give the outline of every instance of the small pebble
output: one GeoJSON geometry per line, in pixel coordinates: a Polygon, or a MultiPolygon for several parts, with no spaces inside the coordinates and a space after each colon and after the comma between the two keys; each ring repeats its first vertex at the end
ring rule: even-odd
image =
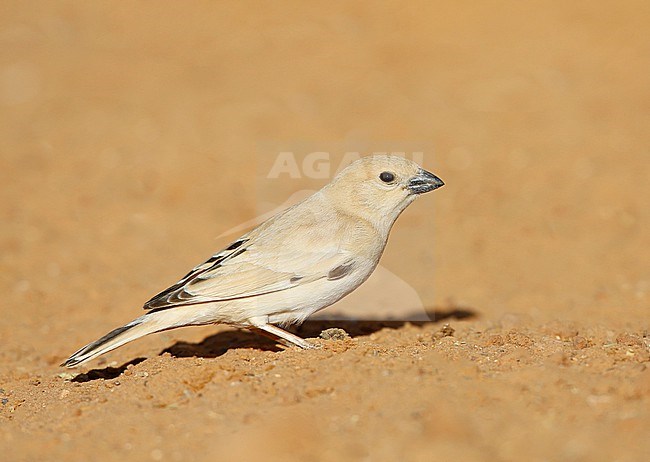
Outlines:
{"type": "Polygon", "coordinates": [[[439,340],[445,337],[450,337],[454,335],[455,331],[455,329],[448,324],[444,324],[439,330],[432,335],[432,339],[435,341],[439,340]]]}
{"type": "Polygon", "coordinates": [[[579,349],[583,349],[588,348],[589,344],[588,340],[584,337],[580,336],[575,336],[572,340],[572,341],[574,348],[579,349]]]}
{"type": "Polygon", "coordinates": [[[344,340],[350,337],[348,333],[344,330],[339,328],[328,328],[330,329],[323,330],[320,334],[320,338],[327,340],[344,340]]]}
{"type": "Polygon", "coordinates": [[[643,346],[643,342],[640,336],[634,334],[626,333],[622,333],[617,336],[616,341],[619,344],[630,346],[643,346]]]}
{"type": "Polygon", "coordinates": [[[505,342],[503,338],[500,334],[493,334],[488,338],[487,345],[490,346],[502,346],[506,343],[505,342]]]}

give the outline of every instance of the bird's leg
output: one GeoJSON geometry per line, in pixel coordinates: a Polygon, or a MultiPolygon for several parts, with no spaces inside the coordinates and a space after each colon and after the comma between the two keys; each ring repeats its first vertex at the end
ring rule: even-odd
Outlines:
{"type": "Polygon", "coordinates": [[[261,333],[271,337],[283,344],[287,346],[297,346],[304,349],[311,349],[315,347],[305,340],[291,333],[271,324],[265,323],[255,323],[254,327],[262,332],[261,333]]]}

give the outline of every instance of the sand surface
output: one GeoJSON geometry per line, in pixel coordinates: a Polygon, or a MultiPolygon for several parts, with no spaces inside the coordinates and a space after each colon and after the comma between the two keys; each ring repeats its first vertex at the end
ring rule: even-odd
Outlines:
{"type": "Polygon", "coordinates": [[[641,461],[650,459],[650,10],[649,2],[335,2],[182,2],[150,3],[5,1],[0,9],[0,400],[0,459],[10,461],[81,460],[126,461],[280,460],[641,461]],[[237,236],[222,234],[278,206],[294,193],[318,188],[326,179],[301,169],[298,178],[269,178],[269,170],[280,153],[328,152],[333,169],[348,151],[372,152],[384,150],[422,153],[424,166],[442,176],[447,186],[415,202],[398,220],[381,263],[392,282],[373,286],[351,305],[366,305],[355,320],[310,321],[296,332],[323,347],[313,351],[286,350],[254,334],[218,326],[176,330],[144,338],[73,371],[57,366],[75,349],[141,314],[142,303],[237,236]],[[368,321],[375,306],[404,314],[368,321]]]}

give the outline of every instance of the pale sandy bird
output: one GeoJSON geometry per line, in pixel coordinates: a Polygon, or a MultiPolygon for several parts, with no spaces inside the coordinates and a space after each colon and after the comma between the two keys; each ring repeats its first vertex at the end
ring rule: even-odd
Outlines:
{"type": "Polygon", "coordinates": [[[276,338],[283,343],[304,348],[312,347],[307,341],[278,327],[300,323],[314,313],[334,303],[355,289],[369,277],[376,267],[383,252],[392,226],[400,214],[418,195],[441,187],[445,183],[410,160],[394,156],[369,156],[356,161],[339,173],[330,184],[303,201],[275,215],[193,269],[177,283],[153,297],[144,306],[147,313],[75,352],[63,365],[73,367],[145,335],[178,327],[219,323],[258,331],[276,338]]]}

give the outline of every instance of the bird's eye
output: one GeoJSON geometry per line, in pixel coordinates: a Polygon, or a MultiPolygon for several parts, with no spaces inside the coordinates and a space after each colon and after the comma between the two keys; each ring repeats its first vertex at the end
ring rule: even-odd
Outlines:
{"type": "Polygon", "coordinates": [[[385,183],[391,183],[395,180],[395,176],[394,174],[390,172],[384,171],[379,176],[380,180],[385,183]]]}

